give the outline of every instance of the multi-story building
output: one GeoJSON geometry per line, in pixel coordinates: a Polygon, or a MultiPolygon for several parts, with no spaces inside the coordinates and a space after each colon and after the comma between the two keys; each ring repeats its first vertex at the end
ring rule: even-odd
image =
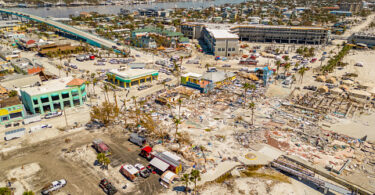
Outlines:
{"type": "Polygon", "coordinates": [[[16,32],[21,29],[24,25],[25,24],[18,20],[10,20],[12,21],[7,20],[5,21],[0,21],[0,32],[16,32]]]}
{"type": "Polygon", "coordinates": [[[328,28],[318,27],[294,26],[276,26],[272,25],[250,24],[246,25],[226,24],[200,23],[183,23],[181,26],[181,32],[186,36],[190,38],[197,39],[202,38],[202,33],[206,28],[213,29],[217,29],[228,30],[232,33],[238,35],[238,39],[242,41],[270,42],[294,43],[307,44],[324,44],[328,42],[330,35],[330,31],[328,28]]]}
{"type": "Polygon", "coordinates": [[[239,37],[235,34],[232,33],[227,30],[221,29],[216,29],[204,28],[202,31],[202,38],[205,42],[206,46],[206,51],[215,55],[216,56],[231,56],[238,55],[239,51],[239,37]]]}
{"type": "Polygon", "coordinates": [[[45,82],[40,86],[26,87],[28,88],[21,88],[21,98],[23,103],[28,111],[34,114],[38,113],[43,114],[54,111],[61,110],[68,107],[73,107],[82,105],[86,100],[86,88],[85,81],[81,79],[69,77],[64,77],[66,78],[62,78],[45,82]]]}
{"type": "Polygon", "coordinates": [[[202,23],[185,23],[181,25],[181,32],[187,37],[193,39],[200,39],[201,37],[201,33],[204,26],[204,24],[202,23]]]}
{"type": "Polygon", "coordinates": [[[341,11],[346,11],[354,13],[356,13],[360,12],[363,8],[363,2],[361,1],[358,1],[354,2],[342,2],[338,3],[338,5],[341,11]]]}
{"type": "Polygon", "coordinates": [[[18,96],[14,96],[16,97],[11,97],[0,101],[0,124],[6,124],[23,119],[25,115],[24,107],[23,106],[18,96]]]}
{"type": "Polygon", "coordinates": [[[158,79],[158,73],[156,70],[148,69],[111,69],[107,75],[108,76],[108,80],[118,86],[123,87],[129,88],[133,86],[139,85],[146,82],[151,82],[158,79]]]}
{"type": "Polygon", "coordinates": [[[39,73],[39,72],[44,71],[44,66],[36,62],[32,62],[30,59],[26,58],[20,58],[18,59],[11,60],[11,63],[16,71],[19,73],[27,75],[39,73]]]}
{"type": "Polygon", "coordinates": [[[231,28],[232,32],[238,35],[241,41],[271,42],[287,43],[314,44],[322,44],[327,43],[329,39],[330,33],[329,29],[321,27],[292,26],[284,26],[262,25],[238,25],[240,26],[235,26],[231,28]]]}
{"type": "Polygon", "coordinates": [[[366,32],[362,32],[360,33],[355,33],[350,36],[348,40],[352,43],[356,44],[361,43],[367,45],[369,47],[374,47],[375,45],[375,33],[366,32]]]}

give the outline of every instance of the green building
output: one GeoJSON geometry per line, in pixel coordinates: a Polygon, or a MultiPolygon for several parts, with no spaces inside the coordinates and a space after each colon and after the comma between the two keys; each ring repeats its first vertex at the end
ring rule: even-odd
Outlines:
{"type": "Polygon", "coordinates": [[[65,77],[67,78],[62,78],[45,82],[40,86],[30,87],[21,89],[21,95],[22,101],[26,109],[30,112],[34,114],[38,113],[43,114],[50,112],[61,110],[68,107],[73,107],[82,105],[86,100],[86,88],[85,81],[81,79],[69,77],[65,77]]]}
{"type": "Polygon", "coordinates": [[[14,96],[16,97],[11,97],[4,100],[0,101],[0,124],[5,125],[3,124],[8,124],[15,121],[21,120],[24,118],[25,114],[24,108],[18,96],[14,96]]]}

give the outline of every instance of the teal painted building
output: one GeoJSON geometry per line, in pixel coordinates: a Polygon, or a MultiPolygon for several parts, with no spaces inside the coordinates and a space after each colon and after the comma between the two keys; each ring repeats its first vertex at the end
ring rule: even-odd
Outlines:
{"type": "Polygon", "coordinates": [[[0,124],[2,125],[9,124],[13,122],[19,121],[23,119],[25,115],[25,111],[23,106],[18,96],[14,96],[16,97],[11,97],[4,100],[0,101],[0,124]]]}
{"type": "Polygon", "coordinates": [[[21,89],[21,98],[26,110],[34,114],[44,114],[55,111],[62,110],[65,108],[73,107],[82,105],[86,100],[86,89],[85,80],[69,77],[65,77],[67,78],[62,78],[45,82],[40,86],[30,87],[21,89]]]}
{"type": "Polygon", "coordinates": [[[158,79],[158,72],[157,70],[149,69],[123,69],[125,70],[117,69],[112,69],[107,73],[108,81],[118,86],[126,88],[129,88],[133,86],[137,86],[143,84],[141,83],[151,82],[158,79]]]}

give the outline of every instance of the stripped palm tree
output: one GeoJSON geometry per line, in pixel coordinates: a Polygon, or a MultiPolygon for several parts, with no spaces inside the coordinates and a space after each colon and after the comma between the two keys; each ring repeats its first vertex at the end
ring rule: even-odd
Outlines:
{"type": "Polygon", "coordinates": [[[254,117],[255,103],[253,102],[252,101],[249,105],[249,109],[251,109],[252,113],[252,119],[251,117],[252,125],[254,125],[254,117]]]}
{"type": "Polygon", "coordinates": [[[244,90],[244,105],[246,105],[247,96],[247,92],[250,88],[250,83],[243,83],[242,87],[244,90]]]}

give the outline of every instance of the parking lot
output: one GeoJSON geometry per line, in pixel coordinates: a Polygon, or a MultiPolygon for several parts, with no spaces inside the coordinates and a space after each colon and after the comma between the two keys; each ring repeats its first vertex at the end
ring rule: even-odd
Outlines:
{"type": "Polygon", "coordinates": [[[8,172],[13,169],[32,163],[37,163],[42,168],[37,173],[29,177],[28,184],[34,192],[39,192],[44,186],[53,181],[63,179],[67,179],[67,185],[60,190],[64,194],[105,194],[98,186],[99,181],[104,177],[113,182],[119,190],[120,194],[128,193],[137,194],[155,194],[161,187],[158,181],[160,176],[153,174],[147,178],[138,177],[135,182],[131,182],[119,173],[119,169],[123,163],[128,163],[132,164],[141,163],[146,166],[148,161],[139,156],[140,148],[130,143],[122,131],[114,132],[99,132],[100,130],[93,132],[83,130],[76,133],[37,143],[21,149],[12,151],[5,155],[1,154],[0,173],[0,183],[12,179],[8,177],[8,172]],[[91,146],[92,140],[98,137],[108,144],[113,153],[110,157],[111,163],[108,170],[101,170],[98,166],[94,166],[94,160],[90,157],[96,158],[96,152],[91,146]],[[122,191],[119,187],[128,185],[128,189],[122,191]],[[82,153],[83,149],[87,149],[87,153],[82,153]],[[86,158],[91,160],[83,160],[79,158],[86,158]]]}

